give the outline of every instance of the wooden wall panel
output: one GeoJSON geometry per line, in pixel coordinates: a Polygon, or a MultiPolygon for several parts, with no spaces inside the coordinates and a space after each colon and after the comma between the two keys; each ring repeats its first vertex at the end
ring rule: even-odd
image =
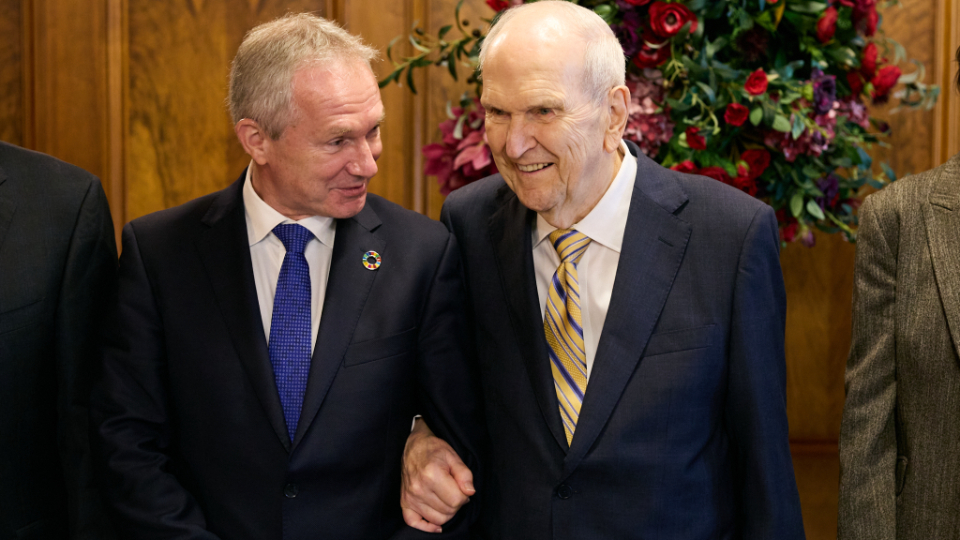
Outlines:
{"type": "Polygon", "coordinates": [[[0,0],[0,140],[19,145],[23,144],[24,107],[23,100],[23,60],[21,6],[21,0],[0,0]]]}
{"type": "Polygon", "coordinates": [[[254,26],[290,11],[311,11],[323,15],[326,8],[325,0],[182,0],[167,2],[147,0],[129,0],[129,135],[127,157],[126,219],[179,204],[224,187],[237,178],[249,161],[235,137],[225,103],[230,62],[245,33],[254,26]]]}

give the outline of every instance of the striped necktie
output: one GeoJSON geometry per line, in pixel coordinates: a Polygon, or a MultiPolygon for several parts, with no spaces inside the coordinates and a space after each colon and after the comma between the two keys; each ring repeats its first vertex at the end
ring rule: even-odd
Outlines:
{"type": "Polygon", "coordinates": [[[562,261],[549,286],[544,318],[544,329],[547,342],[550,347],[550,361],[567,442],[571,443],[579,417],[582,402],[587,383],[587,369],[582,324],[577,266],[591,241],[586,235],[572,229],[557,229],[548,236],[562,261]]]}

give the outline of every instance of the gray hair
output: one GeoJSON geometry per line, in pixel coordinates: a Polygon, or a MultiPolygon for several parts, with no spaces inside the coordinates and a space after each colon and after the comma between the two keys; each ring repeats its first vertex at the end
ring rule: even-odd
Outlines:
{"type": "Polygon", "coordinates": [[[255,120],[271,139],[277,139],[298,113],[292,99],[292,80],[295,72],[306,64],[350,60],[363,61],[368,65],[379,56],[379,52],[333,22],[309,13],[289,14],[258,26],[247,33],[231,65],[228,105],[234,124],[245,118],[255,120]]]}
{"type": "Polygon", "coordinates": [[[544,0],[516,6],[501,12],[481,45],[479,56],[479,68],[481,72],[488,49],[487,44],[492,44],[500,34],[516,16],[526,10],[548,9],[561,14],[568,29],[584,41],[584,90],[596,103],[600,102],[610,89],[625,84],[626,61],[621,44],[611,29],[601,17],[591,10],[565,0],[544,0]]]}

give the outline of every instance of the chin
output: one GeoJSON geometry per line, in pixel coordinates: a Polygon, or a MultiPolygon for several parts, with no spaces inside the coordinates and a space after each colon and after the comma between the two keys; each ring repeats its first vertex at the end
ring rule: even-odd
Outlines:
{"type": "Polygon", "coordinates": [[[327,215],[336,219],[348,219],[358,214],[364,207],[366,199],[366,192],[362,196],[352,199],[343,201],[336,204],[321,215],[327,215]]]}

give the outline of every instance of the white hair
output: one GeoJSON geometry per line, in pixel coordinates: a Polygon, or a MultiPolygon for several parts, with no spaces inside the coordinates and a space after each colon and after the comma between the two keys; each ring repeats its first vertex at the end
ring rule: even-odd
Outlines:
{"type": "Polygon", "coordinates": [[[292,80],[295,72],[306,64],[348,61],[364,62],[369,66],[371,61],[380,55],[377,50],[365,44],[359,37],[352,35],[333,22],[309,13],[297,13],[284,16],[256,27],[246,34],[231,65],[228,102],[230,113],[234,123],[246,118],[256,121],[272,139],[277,139],[295,117],[297,112],[292,99],[292,80]]]}
{"type": "Polygon", "coordinates": [[[493,44],[500,33],[506,29],[517,15],[527,10],[544,10],[544,14],[560,14],[565,28],[584,42],[584,92],[598,103],[604,98],[610,89],[625,84],[626,61],[621,44],[609,26],[601,17],[591,10],[565,0],[543,0],[537,2],[515,6],[500,13],[481,45],[479,56],[479,68],[481,73],[488,49],[487,44],[493,44]]]}

